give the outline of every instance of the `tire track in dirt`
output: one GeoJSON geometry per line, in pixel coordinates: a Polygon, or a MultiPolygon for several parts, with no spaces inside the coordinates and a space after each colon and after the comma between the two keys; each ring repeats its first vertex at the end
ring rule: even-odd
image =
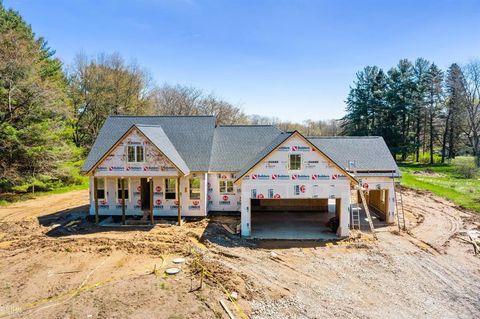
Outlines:
{"type": "Polygon", "coordinates": [[[74,191],[66,193],[41,196],[36,198],[2,207],[0,207],[0,222],[14,221],[18,221],[56,213],[67,210],[84,209],[84,206],[88,204],[89,200],[88,190],[81,190],[79,191],[74,191]]]}
{"type": "Polygon", "coordinates": [[[429,245],[440,252],[445,252],[446,247],[451,238],[463,228],[463,223],[462,218],[469,215],[457,209],[452,203],[425,192],[419,192],[411,190],[404,190],[403,194],[404,210],[422,218],[419,224],[409,230],[411,235],[429,245]]]}

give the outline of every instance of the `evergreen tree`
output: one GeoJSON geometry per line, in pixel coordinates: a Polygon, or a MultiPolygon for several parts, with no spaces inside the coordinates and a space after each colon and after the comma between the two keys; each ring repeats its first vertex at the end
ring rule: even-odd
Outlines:
{"type": "Polygon", "coordinates": [[[0,190],[7,190],[14,186],[22,185],[33,190],[35,185],[44,185],[62,177],[60,172],[62,161],[69,158],[70,147],[65,136],[69,134],[65,125],[68,114],[65,86],[61,63],[53,57],[54,52],[48,46],[45,40],[41,38],[36,38],[31,28],[18,13],[12,10],[6,10],[0,2],[0,190]]]}
{"type": "Polygon", "coordinates": [[[446,83],[446,91],[447,95],[446,99],[445,122],[445,126],[442,144],[442,161],[443,163],[446,157],[450,159],[455,157],[459,147],[461,138],[462,128],[464,124],[465,115],[464,111],[466,99],[466,85],[464,76],[462,71],[458,64],[454,63],[449,68],[447,72],[446,83]]]}

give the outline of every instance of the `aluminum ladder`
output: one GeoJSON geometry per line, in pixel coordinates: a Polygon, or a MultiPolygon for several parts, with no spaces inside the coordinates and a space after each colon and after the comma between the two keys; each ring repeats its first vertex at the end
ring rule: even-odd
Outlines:
{"type": "Polygon", "coordinates": [[[361,216],[360,212],[361,208],[359,206],[358,201],[358,197],[356,196],[351,195],[350,206],[351,217],[352,229],[356,229],[361,230],[361,216]]]}

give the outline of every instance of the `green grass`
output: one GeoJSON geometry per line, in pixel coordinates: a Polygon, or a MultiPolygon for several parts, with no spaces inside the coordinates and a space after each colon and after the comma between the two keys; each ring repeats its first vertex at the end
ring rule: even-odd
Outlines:
{"type": "Polygon", "coordinates": [[[22,193],[8,194],[4,195],[5,199],[0,199],[0,206],[5,206],[11,204],[15,202],[22,201],[34,198],[41,196],[66,193],[72,191],[88,189],[89,185],[89,181],[88,176],[81,176],[79,179],[79,183],[66,186],[60,186],[48,191],[35,192],[35,194],[30,193],[22,193]]]}
{"type": "Polygon", "coordinates": [[[402,173],[401,184],[407,187],[420,190],[427,190],[437,195],[452,201],[457,205],[480,213],[480,181],[479,177],[471,179],[464,178],[456,172],[455,168],[448,164],[432,164],[434,165],[424,164],[398,163],[402,173]]]}

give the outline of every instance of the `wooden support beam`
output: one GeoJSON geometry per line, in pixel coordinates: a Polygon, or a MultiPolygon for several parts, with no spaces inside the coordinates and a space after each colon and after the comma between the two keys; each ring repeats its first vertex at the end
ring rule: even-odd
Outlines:
{"type": "Polygon", "coordinates": [[[122,207],[122,223],[124,226],[126,222],[125,209],[125,184],[124,186],[125,181],[124,178],[121,178],[121,189],[122,195],[121,193],[122,207]]]}
{"type": "Polygon", "coordinates": [[[98,182],[96,177],[94,177],[94,195],[95,213],[95,223],[98,224],[99,222],[99,214],[98,197],[97,190],[98,186],[98,182]]]}
{"type": "Polygon", "coordinates": [[[153,200],[153,190],[154,192],[153,184],[153,180],[151,177],[149,180],[149,184],[150,192],[149,190],[150,199],[149,197],[150,207],[150,222],[153,226],[154,224],[154,218],[153,211],[154,207],[153,200]]]}
{"type": "Polygon", "coordinates": [[[178,225],[181,226],[181,200],[180,183],[180,176],[179,178],[178,176],[176,185],[177,187],[177,207],[178,221],[178,225]]]}

